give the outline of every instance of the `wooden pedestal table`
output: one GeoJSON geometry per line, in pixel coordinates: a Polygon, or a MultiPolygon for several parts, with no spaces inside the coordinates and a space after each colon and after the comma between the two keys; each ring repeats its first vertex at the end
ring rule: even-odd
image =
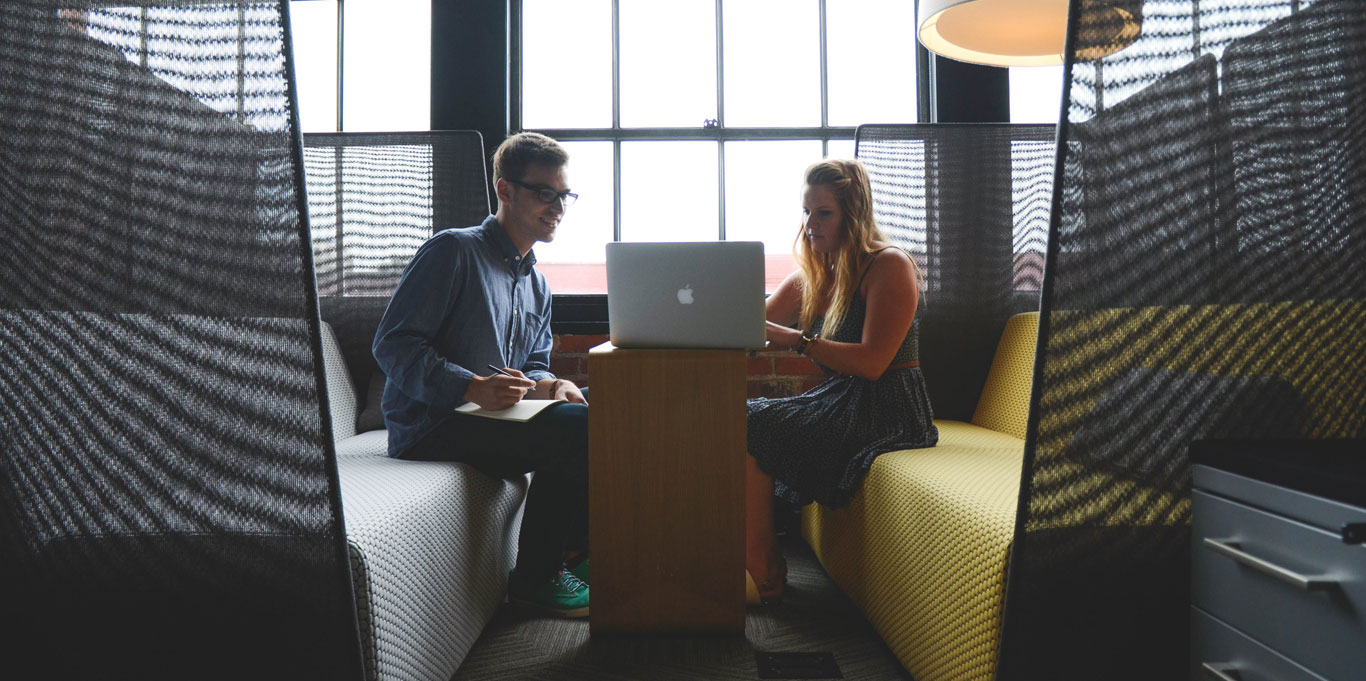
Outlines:
{"type": "Polygon", "coordinates": [[[744,632],[744,483],[746,447],[746,353],[742,350],[665,350],[619,349],[607,342],[590,350],[590,533],[592,564],[591,632],[696,631],[744,632]]]}

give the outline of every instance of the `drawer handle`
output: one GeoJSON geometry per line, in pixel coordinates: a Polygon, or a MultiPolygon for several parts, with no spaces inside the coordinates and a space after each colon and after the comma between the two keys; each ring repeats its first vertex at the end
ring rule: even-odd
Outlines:
{"type": "Polygon", "coordinates": [[[1240,549],[1235,541],[1206,538],[1202,542],[1206,548],[1226,556],[1243,565],[1306,591],[1316,591],[1329,590],[1338,584],[1334,580],[1319,576],[1306,576],[1252,555],[1240,549]]]}
{"type": "Polygon", "coordinates": [[[1202,669],[1206,675],[1218,681],[1241,681],[1241,677],[1236,666],[1231,664],[1203,662],[1202,669]]]}

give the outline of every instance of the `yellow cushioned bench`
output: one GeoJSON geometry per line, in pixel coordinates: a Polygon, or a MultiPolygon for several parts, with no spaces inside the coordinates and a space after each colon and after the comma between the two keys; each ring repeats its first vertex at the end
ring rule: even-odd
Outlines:
{"type": "Polygon", "coordinates": [[[885,453],[875,460],[862,487],[847,507],[832,510],[813,503],[802,511],[803,534],[830,576],[856,603],[916,681],[989,681],[995,675],[1008,557],[1014,532],[1039,317],[1038,313],[1024,313],[1008,320],[971,423],[939,419],[940,443],[934,448],[885,453]]]}

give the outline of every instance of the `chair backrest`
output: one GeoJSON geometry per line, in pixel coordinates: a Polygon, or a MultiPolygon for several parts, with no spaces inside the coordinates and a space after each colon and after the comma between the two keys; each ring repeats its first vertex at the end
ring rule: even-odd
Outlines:
{"type": "Polygon", "coordinates": [[[1002,333],[972,420],[974,424],[1023,439],[1026,437],[1035,360],[1039,312],[1017,314],[1009,319],[1002,333]]]}
{"type": "Polygon", "coordinates": [[[356,434],[357,404],[357,395],[346,366],[338,341],[330,324],[323,322],[321,326],[321,335],[325,375],[334,442],[356,434]]]}
{"type": "Polygon", "coordinates": [[[0,244],[0,476],[0,601],[11,624],[6,668],[41,671],[44,678],[357,678],[363,673],[324,385],[317,308],[302,187],[303,170],[293,97],[286,2],[218,3],[73,3],[48,0],[8,0],[0,5],[0,244]]]}
{"type": "Polygon", "coordinates": [[[354,386],[365,393],[379,368],[370,352],[374,331],[402,272],[419,246],[439,230],[477,225],[490,213],[489,187],[481,133],[472,130],[379,133],[305,133],[303,137],[309,212],[322,318],[333,325],[354,386]]]}
{"type": "Polygon", "coordinates": [[[914,256],[927,277],[921,309],[920,354],[936,417],[968,421],[973,414],[1004,324],[1014,314],[1038,309],[1051,196],[1055,127],[1050,125],[973,124],[916,124],[912,125],[862,125],[856,132],[856,157],[864,163],[870,175],[876,221],[886,236],[914,256]]]}
{"type": "Polygon", "coordinates": [[[1366,106],[1366,4],[1357,0],[1267,0],[1251,3],[1092,0],[1074,4],[1068,46],[1065,120],[1059,125],[1057,179],[1040,320],[1038,361],[1009,579],[998,679],[1091,679],[1099,667],[1118,679],[1182,678],[1189,674],[1189,445],[1197,439],[1366,438],[1366,271],[1366,106]],[[1134,43],[1114,53],[1092,40],[1117,34],[1125,17],[1139,25],[1134,43]]]}

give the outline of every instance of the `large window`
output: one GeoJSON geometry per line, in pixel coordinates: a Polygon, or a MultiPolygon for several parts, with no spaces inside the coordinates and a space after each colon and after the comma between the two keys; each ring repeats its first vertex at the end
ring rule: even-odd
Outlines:
{"type": "Polygon", "coordinates": [[[430,126],[431,0],[294,0],[290,2],[290,20],[302,132],[356,131],[361,132],[429,130],[430,126]]]}
{"type": "Polygon", "coordinates": [[[800,223],[800,184],[805,167],[823,157],[853,158],[855,127],[862,123],[900,123],[917,121],[916,48],[906,28],[914,25],[914,3],[901,0],[518,0],[513,3],[514,50],[512,128],[544,132],[562,141],[570,153],[569,182],[581,197],[562,222],[557,242],[537,245],[538,264],[557,293],[605,293],[604,245],[611,240],[646,241],[753,240],[765,243],[769,291],[795,268],[790,254],[800,223]]]}
{"type": "Polygon", "coordinates": [[[1010,123],[1039,123],[1058,124],[1062,105],[1063,87],[1063,66],[1047,66],[1013,67],[1009,68],[1010,123]]]}

